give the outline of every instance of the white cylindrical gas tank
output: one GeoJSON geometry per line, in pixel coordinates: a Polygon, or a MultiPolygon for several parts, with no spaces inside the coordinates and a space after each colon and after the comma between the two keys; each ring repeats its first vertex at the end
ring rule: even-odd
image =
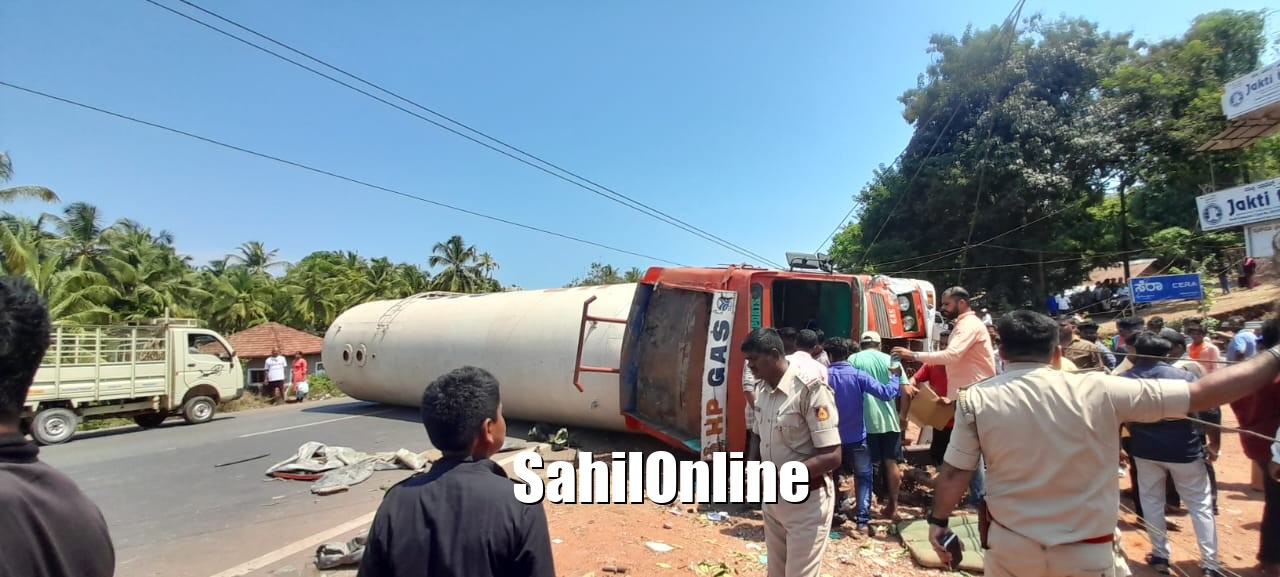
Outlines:
{"type": "MultiPolygon", "coordinates": [[[[356,306],[340,314],[324,336],[323,360],[327,374],[343,392],[359,400],[418,408],[424,388],[437,377],[459,367],[470,365],[486,369],[499,379],[504,413],[507,418],[611,430],[626,430],[620,410],[619,375],[610,373],[582,372],[579,380],[585,390],[581,392],[572,384],[584,302],[594,296],[589,315],[623,320],[627,319],[637,284],[616,285],[464,295],[419,295],[399,300],[376,301],[356,306]]],[[[583,366],[618,368],[625,324],[587,321],[582,356],[583,366]]]]}

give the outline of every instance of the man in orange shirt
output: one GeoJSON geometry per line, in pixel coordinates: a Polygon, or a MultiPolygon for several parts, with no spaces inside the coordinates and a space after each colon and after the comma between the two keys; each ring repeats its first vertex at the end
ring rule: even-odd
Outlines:
{"type": "MultiPolygon", "coordinates": [[[[945,350],[934,352],[915,352],[903,347],[895,347],[892,352],[903,359],[908,359],[921,363],[945,367],[949,389],[953,393],[996,375],[992,340],[984,323],[970,307],[968,291],[961,287],[951,287],[941,294],[941,312],[944,317],[956,321],[945,350]]],[[[980,465],[970,480],[970,504],[977,504],[985,493],[983,469],[980,465]]]]}
{"type": "Polygon", "coordinates": [[[1184,320],[1183,325],[1183,332],[1192,339],[1187,348],[1188,356],[1199,363],[1205,375],[1209,374],[1220,367],[1221,354],[1219,349],[1213,342],[1206,339],[1207,332],[1203,326],[1203,320],[1199,317],[1191,317],[1184,320]]]}

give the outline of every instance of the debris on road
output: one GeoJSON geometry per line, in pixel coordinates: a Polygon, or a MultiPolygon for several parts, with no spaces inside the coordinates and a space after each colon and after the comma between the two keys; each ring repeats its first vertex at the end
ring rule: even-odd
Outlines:
{"type": "Polygon", "coordinates": [[[554,426],[543,423],[533,425],[529,433],[529,440],[537,442],[547,442],[551,444],[553,451],[558,451],[571,447],[571,442],[569,432],[567,428],[560,427],[554,434],[550,433],[554,426]]]}
{"type": "Polygon", "coordinates": [[[655,552],[663,553],[672,551],[674,548],[667,544],[660,542],[650,541],[645,543],[646,547],[655,552]]]}
{"type": "Polygon", "coordinates": [[[375,471],[404,469],[420,472],[428,465],[427,458],[403,448],[393,452],[363,453],[348,447],[335,447],[312,441],[302,445],[296,455],[267,469],[266,476],[300,480],[315,480],[311,488],[313,493],[326,495],[344,491],[368,479],[375,471]]]}
{"type": "Polygon", "coordinates": [[[214,465],[214,468],[218,468],[231,465],[247,462],[264,458],[270,455],[270,453],[267,453],[256,456],[237,460],[214,465]]]}
{"type": "Polygon", "coordinates": [[[329,542],[318,547],[315,554],[316,558],[315,564],[318,569],[329,569],[346,566],[360,565],[367,540],[367,535],[360,535],[347,542],[329,542]]]}

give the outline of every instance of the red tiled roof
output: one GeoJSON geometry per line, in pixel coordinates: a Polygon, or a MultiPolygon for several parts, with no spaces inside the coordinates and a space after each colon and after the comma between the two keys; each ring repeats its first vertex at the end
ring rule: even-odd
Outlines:
{"type": "Polygon", "coordinates": [[[227,339],[234,349],[237,357],[248,359],[265,358],[270,356],[273,348],[278,348],[281,354],[291,357],[294,353],[300,351],[305,355],[319,354],[323,347],[323,338],[293,329],[276,322],[269,322],[228,336],[227,339]]]}
{"type": "MultiPolygon", "coordinates": [[[[1107,267],[1094,269],[1090,272],[1089,283],[1096,284],[1102,282],[1108,279],[1117,278],[1123,280],[1124,274],[1123,263],[1115,263],[1107,267]]],[[[1149,276],[1157,270],[1154,267],[1157,259],[1139,259],[1130,261],[1130,273],[1132,277],[1149,276]]]]}

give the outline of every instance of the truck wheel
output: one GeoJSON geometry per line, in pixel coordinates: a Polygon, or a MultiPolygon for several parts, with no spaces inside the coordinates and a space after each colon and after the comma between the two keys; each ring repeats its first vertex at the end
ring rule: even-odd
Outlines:
{"type": "Polygon", "coordinates": [[[133,419],[137,425],[143,428],[152,428],[160,426],[165,421],[168,416],[167,413],[157,412],[135,415],[133,419]]]}
{"type": "Polygon", "coordinates": [[[198,396],[190,399],[185,403],[183,410],[183,416],[185,421],[190,424],[198,424],[206,422],[212,419],[216,410],[216,404],[211,397],[203,396],[198,396]]]}
{"type": "Polygon", "coordinates": [[[36,414],[31,423],[31,434],[35,441],[42,445],[52,445],[67,442],[74,434],[78,424],[78,416],[68,408],[44,408],[36,414]]]}

